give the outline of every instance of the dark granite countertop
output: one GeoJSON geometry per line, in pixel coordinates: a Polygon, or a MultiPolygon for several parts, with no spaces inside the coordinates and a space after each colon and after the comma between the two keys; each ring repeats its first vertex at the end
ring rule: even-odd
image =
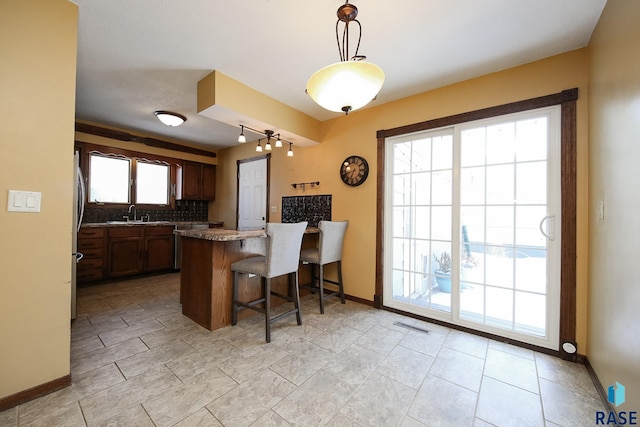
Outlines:
{"type": "Polygon", "coordinates": [[[80,226],[83,228],[100,227],[118,227],[127,226],[125,227],[134,226],[165,226],[169,225],[173,226],[178,225],[220,225],[223,223],[219,221],[150,221],[146,222],[138,221],[110,221],[103,223],[84,223],[80,226]]]}
{"type": "MultiPolygon", "coordinates": [[[[248,230],[244,231],[223,229],[213,229],[197,230],[175,230],[174,234],[186,237],[214,241],[233,241],[257,238],[263,238],[267,236],[264,229],[256,230],[248,230]]],[[[304,234],[315,234],[320,232],[319,228],[315,227],[307,227],[304,234]]]]}

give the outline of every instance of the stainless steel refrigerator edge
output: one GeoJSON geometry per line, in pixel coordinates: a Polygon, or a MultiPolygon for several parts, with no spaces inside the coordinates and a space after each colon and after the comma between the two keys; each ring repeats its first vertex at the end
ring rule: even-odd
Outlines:
{"type": "Polygon", "coordinates": [[[77,251],[77,235],[80,229],[84,212],[85,188],[83,175],[80,166],[80,161],[79,152],[76,151],[74,155],[74,173],[76,177],[73,190],[73,204],[72,237],[71,281],[71,319],[76,319],[76,309],[77,263],[81,261],[83,254],[77,251]]]}

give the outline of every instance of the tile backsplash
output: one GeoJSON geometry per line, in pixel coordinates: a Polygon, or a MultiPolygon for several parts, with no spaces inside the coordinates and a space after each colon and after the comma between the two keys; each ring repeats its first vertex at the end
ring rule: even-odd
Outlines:
{"type": "MultiPolygon", "coordinates": [[[[175,209],[139,209],[136,207],[136,215],[138,219],[145,215],[149,215],[150,221],[187,221],[191,222],[208,220],[208,201],[197,201],[175,200],[175,209]]],[[[128,215],[128,209],[124,208],[106,208],[86,207],[82,223],[102,223],[115,220],[122,220],[124,216],[128,215]]]]}
{"type": "Polygon", "coordinates": [[[332,208],[332,195],[311,195],[309,196],[288,196],[282,197],[282,223],[293,223],[303,221],[308,221],[308,226],[317,227],[319,220],[325,220],[330,221],[332,208]]]}

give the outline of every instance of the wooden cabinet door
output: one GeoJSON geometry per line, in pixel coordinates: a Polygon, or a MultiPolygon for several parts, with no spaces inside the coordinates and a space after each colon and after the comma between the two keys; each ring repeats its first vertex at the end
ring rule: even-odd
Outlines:
{"type": "Polygon", "coordinates": [[[215,165],[211,165],[188,161],[184,161],[182,166],[179,171],[177,180],[178,186],[176,195],[176,199],[181,200],[209,200],[213,201],[215,198],[215,165]]]}
{"type": "Polygon", "coordinates": [[[202,191],[202,199],[211,201],[215,200],[215,176],[216,168],[214,165],[202,164],[202,177],[201,181],[202,185],[201,187],[202,191]]]}
{"type": "Polygon", "coordinates": [[[143,241],[141,237],[120,237],[109,239],[109,256],[108,277],[119,277],[133,275],[141,273],[143,265],[142,261],[143,249],[143,241]]]}
{"type": "Polygon", "coordinates": [[[144,271],[149,272],[154,271],[169,270],[173,268],[174,260],[174,242],[173,227],[145,227],[145,262],[144,271]]]}
{"type": "Polygon", "coordinates": [[[201,164],[194,162],[184,161],[182,169],[182,187],[181,198],[189,200],[199,200],[201,197],[201,164]]]}
{"type": "Polygon", "coordinates": [[[108,277],[120,277],[138,274],[142,272],[143,266],[143,248],[142,227],[133,226],[127,227],[116,227],[108,229],[108,260],[109,258],[107,273],[108,277]]]}

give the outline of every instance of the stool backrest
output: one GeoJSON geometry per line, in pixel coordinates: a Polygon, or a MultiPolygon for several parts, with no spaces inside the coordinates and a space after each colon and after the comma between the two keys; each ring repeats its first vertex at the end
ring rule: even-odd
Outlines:
{"type": "Polygon", "coordinates": [[[319,263],[323,265],[341,260],[342,256],[344,236],[348,225],[348,221],[321,221],[317,224],[320,230],[319,247],[319,263]]]}
{"type": "Polygon", "coordinates": [[[275,277],[294,272],[298,269],[302,239],[308,223],[307,221],[296,223],[266,223],[266,230],[267,238],[266,261],[267,265],[266,268],[267,278],[275,277]]]}

